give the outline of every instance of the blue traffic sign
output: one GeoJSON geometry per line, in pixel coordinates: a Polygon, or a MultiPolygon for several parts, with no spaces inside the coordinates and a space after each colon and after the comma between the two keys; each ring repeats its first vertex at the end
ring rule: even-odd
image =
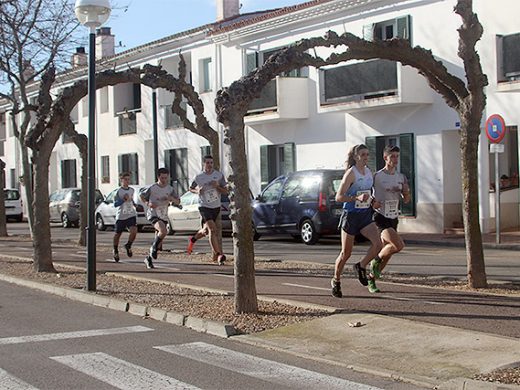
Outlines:
{"type": "Polygon", "coordinates": [[[505,135],[506,128],[504,119],[498,114],[490,115],[486,121],[485,128],[487,137],[489,141],[493,143],[497,143],[501,142],[505,135]]]}

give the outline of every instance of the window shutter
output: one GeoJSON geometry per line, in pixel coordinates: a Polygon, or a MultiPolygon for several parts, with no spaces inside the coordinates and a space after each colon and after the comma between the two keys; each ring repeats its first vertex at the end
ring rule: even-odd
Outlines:
{"type": "Polygon", "coordinates": [[[373,41],[374,37],[374,24],[370,24],[368,25],[364,25],[363,28],[363,39],[367,40],[368,41],[373,41]]]}
{"type": "Polygon", "coordinates": [[[416,216],[415,177],[415,170],[414,163],[415,159],[414,152],[414,133],[400,134],[400,163],[399,161],[400,172],[404,174],[408,181],[410,187],[411,201],[407,204],[401,202],[401,214],[404,216],[416,216]]]}
{"type": "Polygon", "coordinates": [[[269,145],[261,145],[260,148],[260,156],[261,160],[260,164],[261,178],[261,189],[263,190],[268,183],[269,181],[269,169],[268,171],[269,166],[268,149],[269,145]]]}
{"type": "Polygon", "coordinates": [[[284,146],[284,172],[285,174],[293,172],[296,170],[295,144],[293,143],[285,143],[284,146]]]}
{"type": "Polygon", "coordinates": [[[133,84],[133,97],[134,109],[140,109],[141,107],[141,85],[139,84],[133,84]]]}
{"type": "Polygon", "coordinates": [[[399,18],[397,18],[397,36],[398,38],[402,38],[408,40],[411,44],[411,17],[412,16],[408,15],[407,16],[399,18]]]}
{"type": "Polygon", "coordinates": [[[369,151],[369,157],[367,165],[372,172],[373,173],[383,168],[385,164],[382,156],[383,150],[385,146],[385,141],[384,137],[365,137],[365,144],[369,151]]]}

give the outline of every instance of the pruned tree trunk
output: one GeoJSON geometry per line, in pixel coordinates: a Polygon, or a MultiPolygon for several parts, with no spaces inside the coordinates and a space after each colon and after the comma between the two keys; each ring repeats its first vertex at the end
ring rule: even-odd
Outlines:
{"type": "Polygon", "coordinates": [[[49,189],[48,185],[49,169],[49,162],[51,150],[40,151],[33,154],[33,163],[35,167],[34,174],[34,200],[32,207],[34,210],[34,219],[33,242],[34,252],[33,257],[34,261],[33,265],[36,272],[56,272],[52,260],[51,231],[49,222],[50,218],[49,207],[49,189]]]}
{"type": "MultiPolygon", "coordinates": [[[[7,237],[6,214],[5,201],[5,197],[3,189],[0,194],[0,237],[7,237]]],[[[4,183],[5,179],[5,167],[6,165],[3,160],[0,159],[0,183],[4,183]]]]}
{"type": "Polygon", "coordinates": [[[225,137],[224,142],[230,146],[228,158],[230,171],[228,180],[232,190],[232,203],[234,207],[230,217],[232,221],[233,229],[234,259],[235,295],[234,307],[236,313],[257,313],[258,309],[255,280],[254,251],[253,238],[251,201],[249,193],[249,180],[245,147],[244,124],[244,111],[237,110],[232,112],[229,118],[228,127],[225,131],[225,137]]]}

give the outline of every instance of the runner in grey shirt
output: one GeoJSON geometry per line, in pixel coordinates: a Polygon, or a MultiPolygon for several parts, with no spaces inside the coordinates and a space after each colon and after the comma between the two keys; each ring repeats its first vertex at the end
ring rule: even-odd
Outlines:
{"type": "Polygon", "coordinates": [[[208,155],[204,157],[204,170],[195,177],[190,187],[190,191],[199,195],[199,210],[202,218],[203,226],[195,235],[191,237],[188,244],[187,253],[191,255],[195,242],[199,239],[209,234],[209,239],[212,250],[217,257],[218,264],[222,265],[226,258],[222,250],[218,236],[217,227],[215,222],[220,212],[221,206],[221,194],[227,194],[227,183],[222,173],[213,169],[213,157],[208,155]]]}
{"type": "Polygon", "coordinates": [[[153,260],[157,259],[157,253],[162,241],[167,234],[166,226],[168,219],[168,207],[171,202],[177,206],[180,202],[176,191],[172,186],[168,184],[169,178],[169,171],[165,168],[160,168],[157,173],[158,181],[150,186],[142,189],[140,196],[147,206],[147,218],[155,228],[156,232],[155,238],[150,248],[150,253],[144,261],[148,269],[154,268],[153,260]]]}
{"type": "Polygon", "coordinates": [[[406,176],[397,171],[400,151],[399,147],[388,145],[383,152],[383,156],[385,163],[385,167],[374,174],[374,220],[380,231],[383,247],[379,253],[370,263],[371,272],[369,276],[369,282],[368,286],[369,292],[374,293],[380,291],[375,284],[375,280],[380,277],[381,272],[386,266],[392,255],[401,251],[404,247],[404,243],[397,231],[399,211],[399,204],[401,197],[406,204],[410,201],[410,190],[406,176]]]}
{"type": "Polygon", "coordinates": [[[133,188],[129,187],[130,179],[130,173],[125,172],[120,174],[120,180],[121,186],[116,193],[114,197],[114,207],[116,208],[115,225],[114,229],[115,233],[113,239],[113,257],[116,262],[120,260],[118,248],[120,238],[123,231],[128,228],[129,232],[128,242],[124,245],[128,257],[132,257],[133,255],[131,247],[137,233],[137,214],[133,200],[134,190],[133,188]]]}

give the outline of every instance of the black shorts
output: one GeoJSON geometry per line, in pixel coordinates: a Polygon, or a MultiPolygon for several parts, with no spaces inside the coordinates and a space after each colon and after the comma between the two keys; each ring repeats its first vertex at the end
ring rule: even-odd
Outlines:
{"type": "Polygon", "coordinates": [[[157,216],[153,216],[149,218],[148,219],[152,225],[155,225],[157,222],[162,221],[166,226],[168,223],[168,221],[162,219],[157,216]]]}
{"type": "Polygon", "coordinates": [[[339,225],[343,231],[350,235],[354,236],[360,233],[362,229],[374,222],[372,221],[373,208],[367,208],[366,210],[358,212],[349,212],[344,209],[341,216],[339,225]]]}
{"type": "Polygon", "coordinates": [[[388,218],[381,214],[375,211],[373,219],[377,226],[380,231],[382,231],[389,228],[392,228],[397,231],[398,222],[398,218],[392,219],[388,218]]]}
{"type": "Polygon", "coordinates": [[[199,207],[199,211],[201,215],[203,223],[210,220],[215,221],[216,221],[217,218],[220,212],[220,207],[216,208],[199,207]]]}
{"type": "Polygon", "coordinates": [[[136,217],[132,217],[127,219],[121,220],[116,220],[115,225],[115,232],[118,233],[122,233],[126,228],[130,228],[137,225],[137,219],[136,217]]]}

